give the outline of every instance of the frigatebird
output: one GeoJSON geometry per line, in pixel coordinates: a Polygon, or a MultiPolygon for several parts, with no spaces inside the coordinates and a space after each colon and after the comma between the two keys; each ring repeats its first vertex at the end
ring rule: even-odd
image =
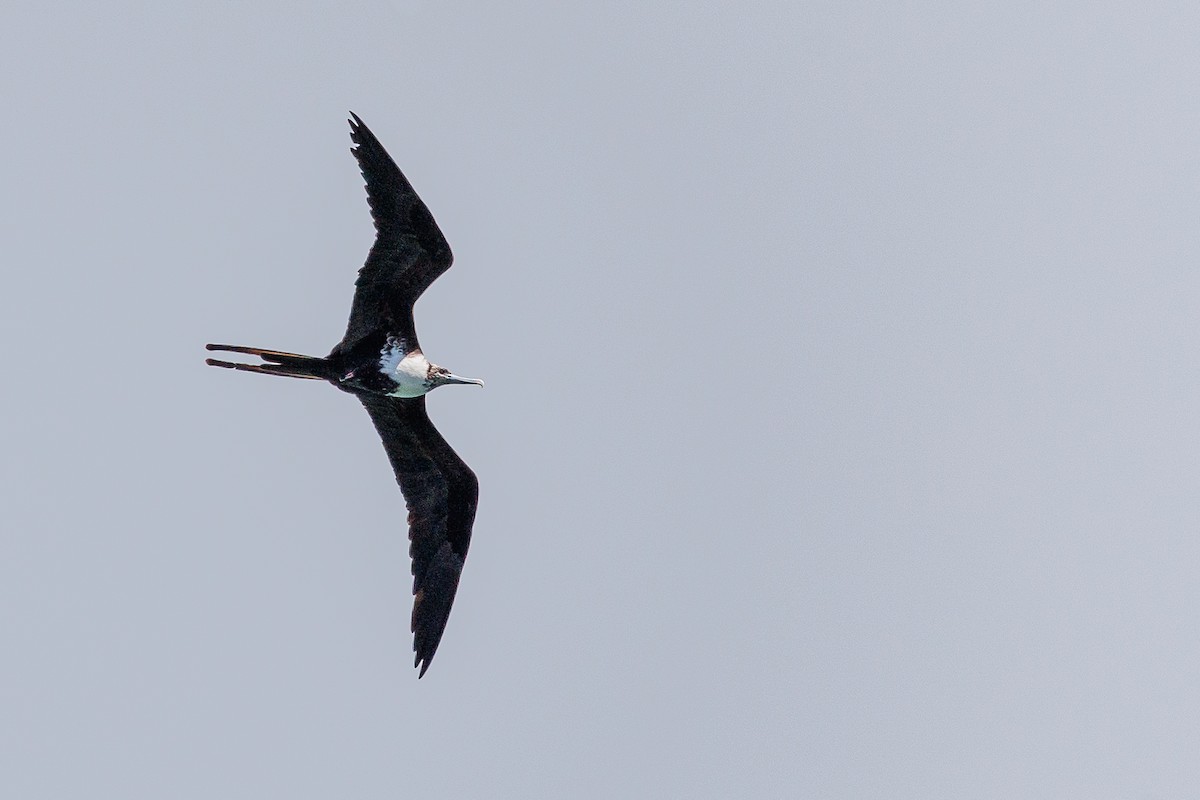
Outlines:
{"type": "Polygon", "coordinates": [[[481,380],[460,377],[427,360],[418,343],[413,314],[414,304],[431,283],[451,266],[453,253],[429,211],[375,135],[351,112],[351,150],[361,167],[377,237],[358,276],[347,329],[343,339],[323,358],[244,346],[207,344],[207,350],[257,355],[263,363],[236,363],[208,358],[207,365],[263,374],[327,381],[360,399],[379,434],[407,506],[414,599],[411,622],[416,662],[423,677],[439,645],[455,596],[468,547],[477,506],[478,482],[474,473],[444,440],[427,415],[424,394],[445,384],[484,384],[481,380]]]}

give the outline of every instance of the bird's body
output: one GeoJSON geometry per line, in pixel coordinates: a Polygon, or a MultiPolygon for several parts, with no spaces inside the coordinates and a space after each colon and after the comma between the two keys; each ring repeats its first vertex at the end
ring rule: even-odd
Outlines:
{"type": "Polygon", "coordinates": [[[420,396],[429,391],[428,379],[429,371],[432,365],[421,351],[410,351],[405,349],[404,343],[393,339],[389,341],[381,353],[378,363],[379,369],[395,386],[388,392],[388,396],[408,398],[420,396]]]}
{"type": "Polygon", "coordinates": [[[259,356],[264,363],[248,364],[206,359],[209,365],[264,374],[324,380],[357,397],[367,410],[381,438],[409,510],[408,520],[414,580],[412,626],[417,663],[423,676],[439,644],[457,588],[472,529],[478,494],[477,478],[434,428],[426,413],[424,395],[438,386],[455,383],[482,385],[482,381],[460,377],[428,361],[417,342],[412,305],[433,280],[451,266],[452,252],[429,212],[380,143],[357,116],[351,115],[353,151],[362,169],[377,236],[366,263],[360,270],[346,334],[325,358],[241,346],[209,344],[206,349],[259,356]]]}

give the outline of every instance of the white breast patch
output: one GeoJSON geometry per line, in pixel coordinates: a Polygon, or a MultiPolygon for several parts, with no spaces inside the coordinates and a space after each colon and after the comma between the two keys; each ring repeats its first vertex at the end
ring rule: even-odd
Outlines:
{"type": "Polygon", "coordinates": [[[380,356],[379,365],[381,372],[396,384],[396,388],[387,394],[396,397],[413,398],[426,394],[429,390],[427,383],[429,363],[423,354],[418,351],[406,354],[405,342],[390,337],[380,356]]]}

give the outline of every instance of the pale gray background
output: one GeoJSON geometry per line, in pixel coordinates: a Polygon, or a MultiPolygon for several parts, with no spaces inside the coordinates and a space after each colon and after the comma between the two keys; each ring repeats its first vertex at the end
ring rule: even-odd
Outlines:
{"type": "Polygon", "coordinates": [[[1200,13],[1194,3],[710,3],[50,4],[8,1],[0,14],[3,414],[0,420],[0,793],[9,798],[952,798],[1185,797],[1200,788],[1200,638],[1197,627],[1200,509],[1200,276],[1200,13]],[[203,343],[225,341],[322,354],[339,338],[372,230],[344,119],[358,111],[408,173],[451,241],[458,261],[417,306],[430,357],[488,385],[437,391],[430,412],[483,482],[475,539],[448,633],[426,679],[411,670],[408,567],[400,497],[366,414],[332,387],[205,369],[203,343]]]}

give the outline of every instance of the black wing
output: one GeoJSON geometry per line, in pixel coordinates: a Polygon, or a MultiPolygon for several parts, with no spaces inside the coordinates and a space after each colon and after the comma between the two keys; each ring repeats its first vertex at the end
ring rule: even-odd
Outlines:
{"type": "Polygon", "coordinates": [[[415,663],[423,676],[436,651],[450,612],[467,552],[478,499],[478,483],[475,475],[438,433],[427,415],[424,396],[410,399],[360,395],[359,399],[367,410],[381,438],[407,505],[414,598],[411,627],[414,634],[415,663]]]}
{"type": "Polygon", "coordinates": [[[364,266],[360,270],[346,334],[338,347],[345,352],[366,336],[383,331],[401,336],[411,348],[417,346],[412,307],[426,288],[452,265],[452,251],[429,211],[377,138],[356,115],[351,114],[351,137],[355,145],[352,149],[365,180],[369,203],[377,235],[364,266]]]}

